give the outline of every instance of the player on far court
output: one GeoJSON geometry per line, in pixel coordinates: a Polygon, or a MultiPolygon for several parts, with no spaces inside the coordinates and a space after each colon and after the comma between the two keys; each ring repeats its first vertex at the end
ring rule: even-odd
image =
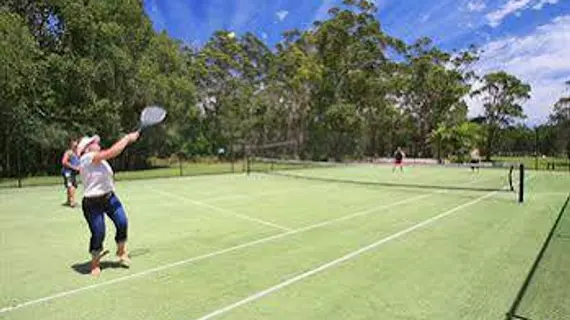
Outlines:
{"type": "Polygon", "coordinates": [[[396,169],[396,167],[399,167],[401,172],[403,172],[403,159],[405,158],[405,154],[401,148],[402,147],[398,147],[396,151],[394,153],[394,160],[393,173],[396,169]]]}
{"type": "Polygon", "coordinates": [[[91,264],[91,274],[96,277],[101,273],[100,260],[108,251],[103,249],[103,243],[105,236],[105,215],[109,216],[116,228],[115,241],[117,245],[116,254],[121,264],[128,266],[130,262],[126,247],[128,222],[126,213],[120,200],[115,194],[115,188],[113,178],[113,171],[107,160],[114,158],[120,154],[130,144],[136,141],[139,136],[139,132],[133,132],[120,139],[108,149],[102,151],[99,136],[85,137],[80,140],[77,150],[80,157],[80,172],[84,188],[84,196],[82,202],[82,206],[84,217],[88,224],[91,235],[89,249],[92,257],[91,264]]]}
{"type": "Polygon", "coordinates": [[[471,170],[479,172],[480,162],[480,153],[478,148],[473,148],[470,153],[471,163],[471,170]]]}

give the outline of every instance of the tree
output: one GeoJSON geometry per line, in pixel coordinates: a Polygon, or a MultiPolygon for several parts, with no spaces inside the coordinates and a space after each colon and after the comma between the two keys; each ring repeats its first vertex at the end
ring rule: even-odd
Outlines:
{"type": "Polygon", "coordinates": [[[301,156],[301,147],[306,141],[309,134],[309,120],[313,105],[312,101],[322,80],[323,74],[323,66],[314,52],[315,44],[315,37],[309,33],[301,33],[295,29],[284,33],[286,40],[284,44],[277,47],[276,63],[272,69],[268,93],[274,95],[274,108],[270,109],[284,121],[281,129],[285,134],[280,136],[282,140],[290,140],[295,141],[295,157],[301,156]]]}
{"type": "MultiPolygon", "coordinates": [[[[558,134],[559,140],[568,157],[570,158],[570,96],[563,96],[558,100],[554,106],[552,113],[550,117],[550,121],[556,126],[556,130],[558,134]]],[[[570,80],[565,83],[570,90],[570,80]]]]}
{"type": "Polygon", "coordinates": [[[390,37],[383,32],[379,21],[375,18],[376,6],[370,1],[343,1],[347,9],[333,8],[329,10],[330,19],[322,22],[316,22],[313,32],[315,55],[322,67],[322,78],[313,96],[313,104],[310,117],[309,133],[311,144],[309,148],[315,158],[332,157],[338,158],[335,149],[351,154],[360,153],[363,148],[370,154],[376,153],[380,149],[385,149],[385,138],[388,134],[391,106],[393,99],[390,93],[392,86],[390,77],[394,64],[386,57],[386,52],[391,49],[395,52],[401,52],[404,46],[402,42],[390,37]],[[358,135],[358,139],[343,139],[344,146],[340,148],[337,140],[330,138],[337,133],[329,131],[335,126],[326,122],[337,117],[330,117],[329,109],[335,109],[334,114],[341,110],[347,110],[347,105],[351,105],[357,118],[365,120],[362,127],[368,135],[363,136],[363,132],[347,131],[358,135]]]}
{"type": "MultiPolygon", "coordinates": [[[[428,135],[439,127],[451,127],[466,120],[467,112],[467,107],[463,99],[471,89],[470,81],[474,74],[465,70],[477,59],[474,48],[454,54],[447,53],[434,46],[429,38],[422,38],[409,47],[405,55],[407,61],[402,64],[402,71],[398,76],[400,80],[400,87],[401,105],[415,125],[414,142],[424,157],[432,154],[428,142],[428,135]]],[[[438,159],[442,156],[438,153],[438,159]]]]}
{"type": "MultiPolygon", "coordinates": [[[[277,143],[290,158],[337,159],[389,155],[398,145],[406,148],[410,156],[462,157],[469,148],[480,144],[481,126],[467,121],[467,106],[463,98],[470,91],[474,74],[468,68],[479,57],[474,47],[461,51],[444,51],[426,37],[408,44],[387,34],[377,18],[374,0],[343,0],[341,6],[331,8],[327,19],[317,21],[307,30],[290,30],[283,33],[282,41],[272,48],[251,33],[235,36],[226,30],[217,30],[203,47],[190,47],[162,32],[155,32],[141,1],[5,0],[0,13],[1,112],[10,116],[1,118],[0,166],[14,174],[14,162],[19,156],[11,149],[21,137],[27,142],[23,171],[56,172],[59,165],[53,159],[53,153],[60,154],[68,137],[98,133],[105,144],[135,126],[139,112],[147,105],[160,104],[169,111],[165,125],[152,128],[155,132],[127,150],[114,164],[119,169],[146,165],[148,157],[181,154],[189,156],[212,155],[222,146],[231,150],[235,145],[277,143]]],[[[529,87],[509,75],[488,74],[477,94],[484,99],[486,114],[478,119],[485,129],[489,157],[500,131],[507,137],[497,146],[511,150],[528,150],[529,128],[511,125],[523,114],[520,104],[528,97],[529,87]]],[[[555,107],[551,123],[541,131],[539,144],[555,153],[555,134],[561,140],[567,137],[565,114],[570,98],[564,98],[555,107]]]]}
{"type": "Polygon", "coordinates": [[[61,132],[58,127],[49,126],[43,118],[43,113],[37,103],[35,92],[36,85],[44,70],[44,65],[38,62],[40,55],[39,49],[23,20],[20,16],[0,9],[0,125],[2,129],[0,133],[0,149],[2,153],[0,160],[0,170],[10,176],[15,176],[25,169],[24,167],[33,167],[31,151],[30,146],[43,141],[47,138],[59,135],[61,132]]]}
{"type": "Polygon", "coordinates": [[[442,125],[432,132],[430,136],[430,140],[439,151],[437,152],[450,158],[454,161],[460,162],[464,162],[471,149],[478,146],[482,139],[483,135],[483,130],[482,126],[476,123],[468,121],[463,122],[463,123],[450,127],[442,125]]]}
{"type": "Polygon", "coordinates": [[[495,144],[498,138],[499,130],[511,124],[517,119],[521,119],[525,117],[521,104],[525,101],[530,98],[531,86],[523,82],[518,78],[503,71],[486,74],[483,78],[483,82],[482,86],[471,94],[473,97],[478,96],[482,97],[484,109],[486,132],[487,130],[486,143],[486,160],[489,160],[493,154],[495,144]]]}

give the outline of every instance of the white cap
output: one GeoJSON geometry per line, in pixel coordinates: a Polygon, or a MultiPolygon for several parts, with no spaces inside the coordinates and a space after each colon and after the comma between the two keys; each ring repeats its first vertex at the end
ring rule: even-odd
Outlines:
{"type": "Polygon", "coordinates": [[[92,143],[94,142],[98,142],[100,141],[100,137],[97,135],[96,135],[89,137],[87,136],[82,138],[78,144],[77,149],[78,154],[81,155],[86,147],[92,143]]]}

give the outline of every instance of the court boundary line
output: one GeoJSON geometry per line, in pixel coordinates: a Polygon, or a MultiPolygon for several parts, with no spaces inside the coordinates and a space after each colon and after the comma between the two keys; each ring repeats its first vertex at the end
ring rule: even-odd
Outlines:
{"type": "Polygon", "coordinates": [[[325,271],[330,268],[359,256],[384,244],[408,234],[416,230],[429,225],[454,213],[462,209],[478,203],[485,199],[495,195],[500,191],[494,191],[488,193],[473,200],[462,204],[451,209],[415,224],[412,226],[392,234],[366,246],[360,248],[341,257],[328,262],[285,281],[279,283],[264,290],[260,291],[234,303],[215,310],[203,316],[195,320],[208,320],[228,312],[239,307],[258,300],[264,297],[300,281],[311,276],[325,271]]]}
{"type": "Polygon", "coordinates": [[[546,251],[551,244],[552,238],[561,220],[565,213],[570,202],[570,193],[567,193],[567,196],[550,230],[531,266],[524,281],[518,291],[506,315],[506,320],[512,320],[513,318],[524,319],[528,319],[517,314],[520,306],[534,277],[535,273],[538,269],[539,265],[543,258],[546,251]]]}
{"type": "MultiPolygon", "coordinates": [[[[333,219],[326,220],[290,231],[280,233],[248,242],[236,245],[208,253],[196,256],[164,265],[152,268],[136,273],[106,281],[70,290],[64,291],[37,299],[31,300],[12,306],[8,306],[0,308],[0,314],[6,313],[44,302],[50,301],[105,286],[126,281],[176,267],[218,256],[227,253],[265,243],[291,235],[297,234],[340,222],[363,216],[404,204],[417,201],[438,194],[449,192],[451,190],[439,190],[430,192],[385,205],[375,206],[333,219]]],[[[477,182],[473,181],[469,184],[477,182]]]]}
{"type": "Polygon", "coordinates": [[[316,184],[315,185],[304,187],[295,187],[279,189],[275,191],[270,191],[252,194],[248,194],[240,193],[232,195],[209,197],[203,199],[206,203],[210,202],[214,202],[228,200],[252,199],[267,196],[277,195],[284,194],[290,192],[296,192],[300,190],[325,189],[325,190],[330,189],[330,185],[316,184]]]}
{"type": "Polygon", "coordinates": [[[200,201],[184,196],[176,194],[165,192],[161,190],[151,189],[153,191],[160,194],[173,199],[176,199],[193,204],[193,205],[214,210],[220,213],[229,215],[245,220],[258,223],[267,226],[285,231],[292,231],[293,229],[283,226],[277,224],[272,222],[242,214],[210,204],[200,201]]]}
{"type": "Polygon", "coordinates": [[[8,306],[0,308],[0,314],[2,314],[45,302],[72,295],[98,288],[142,277],[179,266],[203,260],[257,245],[273,241],[287,236],[301,233],[333,224],[363,216],[411,202],[416,202],[421,199],[429,197],[443,192],[438,192],[428,193],[392,203],[373,207],[355,212],[338,218],[326,220],[321,222],[296,229],[236,245],[219,250],[175,262],[152,268],[136,273],[102,282],[70,290],[64,291],[37,299],[31,300],[12,306],[8,306]]]}

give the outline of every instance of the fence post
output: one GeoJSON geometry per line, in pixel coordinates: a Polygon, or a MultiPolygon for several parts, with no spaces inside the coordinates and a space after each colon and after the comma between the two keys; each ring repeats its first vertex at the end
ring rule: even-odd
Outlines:
{"type": "Polygon", "coordinates": [[[21,163],[21,143],[19,143],[17,149],[17,158],[16,163],[17,161],[17,172],[18,188],[22,188],[22,182],[21,163]]]}
{"type": "Polygon", "coordinates": [[[234,163],[235,163],[234,148],[233,143],[234,142],[230,143],[230,148],[229,153],[230,151],[231,170],[232,173],[235,173],[234,163]]]}
{"type": "Polygon", "coordinates": [[[521,163],[519,169],[519,176],[520,174],[519,183],[520,183],[519,188],[519,203],[523,203],[524,201],[524,164],[521,163]]]}
{"type": "Polygon", "coordinates": [[[535,129],[535,170],[539,171],[538,170],[538,166],[539,152],[538,141],[539,143],[539,129],[537,126],[535,129]]]}
{"type": "Polygon", "coordinates": [[[182,152],[178,152],[178,156],[177,156],[179,167],[179,176],[181,177],[183,176],[183,172],[182,159],[181,161],[182,156],[182,152]]]}

